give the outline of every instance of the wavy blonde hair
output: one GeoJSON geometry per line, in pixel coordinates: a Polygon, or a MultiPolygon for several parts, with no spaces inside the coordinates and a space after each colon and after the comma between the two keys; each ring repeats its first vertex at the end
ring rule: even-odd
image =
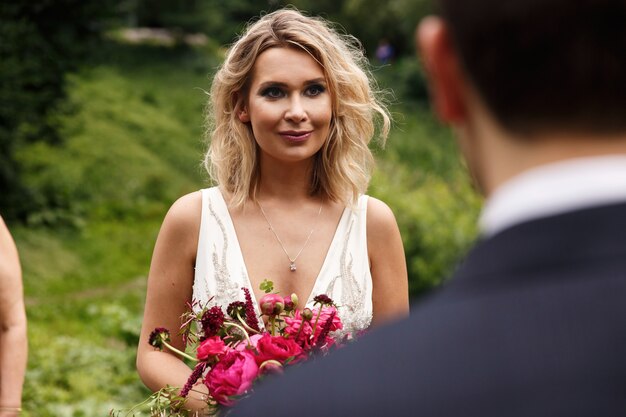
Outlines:
{"type": "Polygon", "coordinates": [[[258,56],[267,49],[275,47],[300,48],[312,56],[322,67],[332,100],[332,116],[328,139],[315,156],[310,187],[310,195],[318,195],[350,205],[355,203],[359,195],[366,191],[374,164],[374,159],[368,145],[376,133],[384,145],[390,126],[390,118],[387,108],[381,99],[374,80],[368,70],[368,62],[357,39],[337,32],[323,19],[306,16],[290,7],[263,16],[249,26],[240,38],[231,46],[223,63],[215,75],[210,92],[207,121],[207,134],[210,139],[210,145],[204,160],[204,165],[212,179],[232,195],[231,205],[241,206],[250,199],[255,201],[260,179],[259,170],[258,148],[250,127],[239,120],[237,113],[246,96],[254,64],[258,56]]]}

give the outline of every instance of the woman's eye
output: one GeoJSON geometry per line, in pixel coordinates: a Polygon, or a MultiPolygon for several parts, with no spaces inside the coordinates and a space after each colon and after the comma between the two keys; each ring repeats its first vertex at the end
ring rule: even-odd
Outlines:
{"type": "Polygon", "coordinates": [[[307,96],[317,96],[321,94],[325,91],[325,87],[323,86],[318,84],[314,84],[314,85],[309,86],[305,92],[307,96]]]}
{"type": "Polygon", "coordinates": [[[283,93],[281,89],[277,87],[269,87],[265,89],[261,92],[262,96],[270,98],[279,98],[283,96],[283,93]]]}

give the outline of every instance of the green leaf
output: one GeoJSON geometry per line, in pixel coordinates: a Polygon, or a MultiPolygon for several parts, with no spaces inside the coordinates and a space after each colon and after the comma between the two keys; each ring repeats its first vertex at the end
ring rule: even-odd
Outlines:
{"type": "Polygon", "coordinates": [[[260,285],[260,289],[266,293],[270,293],[274,290],[274,286],[272,281],[265,279],[260,285]]]}

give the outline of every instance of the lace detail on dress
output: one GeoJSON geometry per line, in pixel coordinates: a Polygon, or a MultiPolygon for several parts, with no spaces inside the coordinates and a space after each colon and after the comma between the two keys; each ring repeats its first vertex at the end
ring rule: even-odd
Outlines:
{"type": "Polygon", "coordinates": [[[214,277],[216,284],[216,294],[210,294],[207,289],[207,297],[211,306],[216,305],[224,307],[234,300],[239,300],[242,296],[239,284],[230,279],[230,275],[227,263],[227,257],[229,244],[226,229],[223,223],[215,211],[210,200],[208,206],[210,215],[215,221],[219,228],[223,238],[223,245],[221,253],[221,260],[215,243],[213,245],[212,256],[212,260],[214,271],[214,277]]]}
{"type": "Polygon", "coordinates": [[[341,336],[352,334],[352,335],[369,327],[372,319],[372,313],[367,311],[364,305],[365,289],[360,285],[353,272],[353,255],[348,251],[349,245],[349,241],[354,223],[354,218],[352,218],[347,232],[343,241],[340,259],[340,274],[333,277],[330,281],[324,293],[332,297],[336,293],[335,289],[335,285],[339,280],[341,288],[339,300],[334,299],[341,319],[344,326],[342,330],[335,332],[336,335],[341,336]]]}

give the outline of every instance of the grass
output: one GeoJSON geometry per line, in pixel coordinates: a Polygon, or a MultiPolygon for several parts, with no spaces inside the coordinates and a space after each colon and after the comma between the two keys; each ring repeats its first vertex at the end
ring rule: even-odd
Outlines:
{"type": "MultiPolygon", "coordinates": [[[[206,186],[206,177],[198,165],[204,148],[202,141],[203,111],[210,75],[220,58],[205,51],[110,44],[103,50],[101,59],[68,79],[74,111],[59,116],[64,138],[62,145],[34,144],[19,156],[27,169],[29,186],[45,192],[56,205],[33,216],[29,225],[13,228],[23,265],[29,324],[30,356],[24,396],[25,416],[106,416],[111,408],[128,408],[148,395],[133,367],[145,293],[145,280],[158,228],[168,207],[179,196],[206,186]]],[[[479,203],[468,182],[450,133],[438,124],[423,105],[410,103],[401,96],[395,111],[396,123],[385,151],[376,150],[379,164],[371,185],[371,194],[385,200],[396,213],[407,253],[412,295],[418,295],[441,282],[475,234],[474,224],[479,203]]],[[[415,80],[407,69],[397,69],[402,72],[397,88],[401,93],[415,80]]],[[[380,79],[393,88],[394,68],[386,68],[380,79]]]]}
{"type": "Polygon", "coordinates": [[[56,212],[43,212],[30,221],[34,226],[13,228],[22,259],[29,326],[30,356],[24,396],[25,416],[84,416],[107,415],[111,408],[124,408],[144,398],[148,393],[137,377],[134,363],[145,293],[145,282],[152,250],[161,221],[168,207],[179,196],[205,186],[205,177],[199,166],[202,151],[203,109],[211,61],[207,58],[205,67],[199,71],[200,54],[196,51],[111,45],[100,63],[68,78],[74,112],[60,116],[64,135],[63,145],[34,144],[21,155],[23,164],[28,168],[30,185],[55,196],[59,203],[56,212]]]}

